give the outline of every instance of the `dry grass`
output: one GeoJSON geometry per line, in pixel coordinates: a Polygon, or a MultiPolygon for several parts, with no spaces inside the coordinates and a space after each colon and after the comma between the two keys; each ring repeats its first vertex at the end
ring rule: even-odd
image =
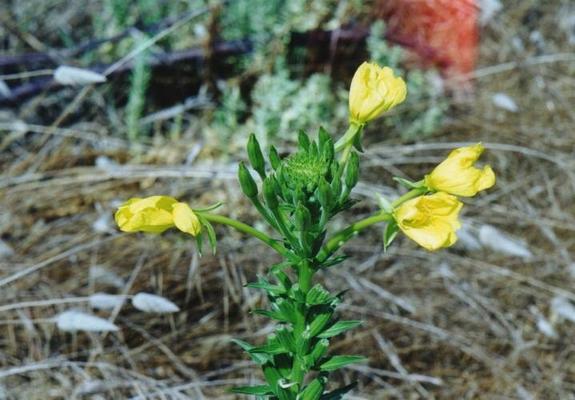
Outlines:
{"type": "MultiPolygon", "coordinates": [[[[193,245],[175,232],[155,237],[117,234],[109,217],[120,200],[140,194],[168,193],[201,205],[225,200],[223,212],[250,222],[256,215],[239,193],[235,180],[234,162],[212,161],[215,150],[200,140],[194,112],[185,113],[189,128],[177,139],[156,138],[135,148],[115,135],[113,115],[103,102],[105,86],[91,90],[66,110],[78,91],[48,92],[1,114],[0,234],[4,247],[0,248],[0,398],[29,399],[120,398],[171,399],[234,398],[224,392],[231,385],[259,380],[259,372],[229,340],[233,337],[259,341],[272,329],[265,320],[248,312],[265,299],[259,292],[242,287],[268,266],[273,257],[260,243],[220,228],[218,254],[199,257],[193,245]],[[89,310],[87,297],[96,292],[132,294],[142,291],[163,295],[183,310],[171,316],[149,316],[127,304],[117,313],[95,312],[114,321],[122,330],[112,334],[59,333],[50,318],[69,308],[89,310]],[[107,280],[94,275],[95,267],[110,273],[107,280]],[[200,148],[199,158],[188,157],[200,148]]],[[[485,195],[467,202],[465,221],[476,228],[489,224],[525,241],[532,258],[515,257],[485,248],[460,247],[431,254],[404,240],[384,254],[379,231],[374,229],[349,244],[346,251],[352,256],[343,266],[320,275],[326,286],[336,291],[351,286],[342,314],[365,320],[364,326],[336,342],[334,350],[370,356],[369,364],[349,368],[338,379],[360,382],[351,399],[414,398],[467,399],[575,399],[575,326],[554,313],[550,303],[558,296],[575,301],[575,157],[575,58],[557,21],[569,11],[568,1],[514,1],[483,32],[480,66],[474,78],[475,94],[454,102],[448,125],[433,138],[411,145],[390,138],[370,145],[364,159],[364,180],[356,192],[359,198],[369,198],[374,192],[393,193],[391,176],[401,170],[416,179],[457,143],[483,141],[489,150],[485,155],[498,174],[498,186],[485,195]],[[514,114],[493,106],[492,95],[501,91],[515,99],[520,110],[514,114]],[[553,337],[541,330],[546,320],[557,334],[553,337]],[[544,42],[533,39],[533,31],[541,32],[544,42]]],[[[374,201],[364,201],[349,218],[357,218],[373,209],[374,201]]]]}

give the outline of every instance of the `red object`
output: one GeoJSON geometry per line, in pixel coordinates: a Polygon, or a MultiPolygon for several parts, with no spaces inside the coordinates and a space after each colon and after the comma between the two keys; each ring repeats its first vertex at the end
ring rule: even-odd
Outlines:
{"type": "Polygon", "coordinates": [[[387,36],[398,43],[413,50],[424,63],[431,63],[439,67],[449,76],[468,74],[474,70],[477,53],[478,41],[478,6],[475,0],[380,0],[378,12],[385,20],[387,25],[387,36]]]}

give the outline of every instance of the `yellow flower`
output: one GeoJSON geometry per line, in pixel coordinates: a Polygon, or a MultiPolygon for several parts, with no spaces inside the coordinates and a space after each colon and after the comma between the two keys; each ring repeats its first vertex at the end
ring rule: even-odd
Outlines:
{"type": "Polygon", "coordinates": [[[400,229],[410,238],[426,249],[431,251],[450,246],[456,242],[457,238],[455,231],[460,228],[460,224],[458,220],[458,214],[463,204],[456,197],[446,193],[440,192],[434,194],[421,196],[410,200],[404,203],[394,211],[394,217],[400,229]]]}
{"type": "Polygon", "coordinates": [[[187,204],[179,202],[174,198],[167,196],[153,196],[145,198],[132,198],[119,207],[115,214],[115,220],[120,229],[125,232],[141,232],[160,233],[172,227],[176,227],[183,232],[196,236],[201,232],[201,225],[197,216],[187,204]]]}
{"type": "Polygon", "coordinates": [[[425,176],[425,185],[429,188],[436,191],[443,191],[457,196],[470,197],[476,195],[479,191],[487,189],[491,187],[495,184],[495,175],[490,166],[486,166],[482,169],[475,168],[474,164],[480,156],[484,150],[484,146],[480,142],[479,144],[460,148],[453,150],[444,161],[439,164],[430,174],[425,176]]]}
{"type": "Polygon", "coordinates": [[[357,70],[353,77],[350,88],[349,100],[350,120],[359,124],[363,124],[377,117],[384,112],[404,101],[407,91],[405,81],[400,77],[395,77],[392,69],[388,67],[381,67],[373,63],[364,62],[357,70]]]}

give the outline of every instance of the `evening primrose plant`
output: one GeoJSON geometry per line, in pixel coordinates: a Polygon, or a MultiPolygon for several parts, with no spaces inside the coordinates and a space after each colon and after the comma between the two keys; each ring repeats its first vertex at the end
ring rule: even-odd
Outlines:
{"type": "Polygon", "coordinates": [[[160,233],[170,228],[176,228],[200,240],[206,235],[215,252],[216,239],[212,224],[222,224],[259,239],[280,255],[283,261],[269,267],[269,273],[247,286],[266,292],[270,307],[254,311],[275,321],[275,330],[263,344],[253,344],[238,340],[234,341],[262,368],[265,384],[232,388],[235,393],[255,396],[260,399],[301,400],[341,399],[354,385],[335,387],[338,383],[329,381],[331,373],[351,363],[365,361],[361,355],[335,355],[328,350],[334,337],[358,326],[362,322],[355,320],[341,320],[336,313],[344,292],[332,293],[314,280],[316,273],[341,263],[345,258],[338,250],[351,238],[372,225],[382,224],[385,249],[389,246],[400,231],[424,248],[431,251],[453,245],[457,241],[456,231],[460,227],[459,213],[463,205],[459,198],[472,196],[494,185],[495,175],[489,166],[479,169],[473,166],[484,149],[481,144],[455,149],[443,162],[417,182],[395,178],[410,190],[393,201],[381,200],[381,210],[366,218],[353,222],[340,231],[332,232],[330,225],[337,214],[350,208],[356,203],[350,195],[360,176],[361,137],[366,124],[402,102],[406,96],[406,85],[402,78],[396,77],[391,69],[366,62],[359,67],[352,80],[349,99],[350,127],[335,144],[329,133],[320,128],[315,141],[303,132],[299,133],[297,150],[282,158],[272,145],[265,158],[255,135],[251,135],[247,144],[248,165],[239,163],[238,176],[241,188],[273,233],[269,234],[239,221],[214,213],[216,206],[203,209],[193,208],[169,196],[156,196],[128,200],[114,215],[117,223],[122,231],[160,233]]]}

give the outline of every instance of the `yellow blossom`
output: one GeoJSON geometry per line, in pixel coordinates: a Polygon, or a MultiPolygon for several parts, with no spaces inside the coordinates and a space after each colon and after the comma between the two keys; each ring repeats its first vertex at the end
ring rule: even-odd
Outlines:
{"type": "Polygon", "coordinates": [[[188,233],[194,236],[198,235],[201,230],[201,225],[199,219],[193,211],[187,204],[179,202],[174,198],[167,196],[153,196],[145,198],[132,198],[119,207],[115,214],[115,220],[120,229],[125,232],[141,232],[160,233],[172,227],[176,227],[183,232],[188,233]]]}
{"type": "Polygon", "coordinates": [[[395,77],[392,69],[388,67],[381,67],[373,63],[364,62],[357,70],[353,77],[350,88],[349,100],[350,120],[359,124],[363,124],[377,117],[384,112],[404,101],[407,91],[405,81],[400,77],[395,77]]]}
{"type": "Polygon", "coordinates": [[[400,229],[410,238],[426,249],[431,251],[450,246],[456,242],[457,238],[455,231],[460,228],[460,224],[458,220],[458,214],[463,204],[456,197],[446,193],[440,192],[434,194],[421,196],[410,200],[404,203],[394,211],[394,217],[400,229]]]}
{"type": "Polygon", "coordinates": [[[475,168],[474,164],[480,156],[484,150],[484,146],[480,143],[474,145],[460,148],[453,150],[444,161],[439,164],[430,174],[425,176],[424,184],[432,190],[439,191],[443,191],[457,196],[470,197],[476,195],[479,191],[487,189],[491,187],[495,184],[495,175],[490,166],[486,166],[482,169],[475,168]]]}

